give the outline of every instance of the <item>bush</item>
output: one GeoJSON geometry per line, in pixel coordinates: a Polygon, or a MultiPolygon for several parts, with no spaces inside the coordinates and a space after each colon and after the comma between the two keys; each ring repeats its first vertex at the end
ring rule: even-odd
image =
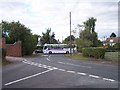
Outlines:
{"type": "Polygon", "coordinates": [[[103,59],[105,55],[105,51],[107,51],[103,48],[97,47],[91,47],[87,48],[83,48],[82,51],[83,56],[89,57],[93,57],[98,59],[99,58],[103,59]]]}

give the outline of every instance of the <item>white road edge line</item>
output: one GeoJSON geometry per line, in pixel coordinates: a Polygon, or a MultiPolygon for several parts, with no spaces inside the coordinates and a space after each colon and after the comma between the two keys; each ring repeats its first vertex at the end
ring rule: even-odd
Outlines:
{"type": "Polygon", "coordinates": [[[87,75],[88,74],[84,73],[77,72],[77,74],[83,75],[87,75]]]}
{"type": "Polygon", "coordinates": [[[102,79],[104,80],[111,81],[112,82],[116,80],[105,78],[102,79]]]}
{"type": "Polygon", "coordinates": [[[75,71],[66,71],[70,73],[75,73],[75,71]]]}
{"type": "Polygon", "coordinates": [[[90,77],[97,78],[97,79],[101,77],[93,75],[92,75],[89,75],[90,77]]]}
{"type": "Polygon", "coordinates": [[[3,85],[7,86],[18,82],[28,79],[29,79],[36,76],[49,72],[50,71],[54,69],[49,69],[51,70],[47,70],[33,75],[26,77],[13,81],[12,81],[3,85]]]}
{"type": "Polygon", "coordinates": [[[61,71],[65,71],[67,70],[61,69],[57,69],[61,71]]]}

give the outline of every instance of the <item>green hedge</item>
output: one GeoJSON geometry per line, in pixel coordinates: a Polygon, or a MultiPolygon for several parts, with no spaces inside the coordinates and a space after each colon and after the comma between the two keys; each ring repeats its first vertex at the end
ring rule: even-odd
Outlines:
{"type": "Polygon", "coordinates": [[[98,59],[99,58],[103,59],[105,56],[105,52],[107,51],[103,48],[97,47],[91,47],[87,48],[82,48],[82,52],[83,56],[89,57],[93,57],[98,59]]]}

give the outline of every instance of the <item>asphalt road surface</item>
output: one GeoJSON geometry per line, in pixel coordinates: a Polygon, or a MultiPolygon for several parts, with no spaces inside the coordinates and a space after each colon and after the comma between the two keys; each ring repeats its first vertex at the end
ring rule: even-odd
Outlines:
{"type": "Polygon", "coordinates": [[[72,60],[69,58],[68,58],[61,54],[52,54],[50,55],[45,55],[28,58],[23,58],[23,60],[7,66],[2,68],[2,88],[118,88],[118,67],[114,65],[104,64],[95,63],[87,61],[77,60],[72,60]]]}

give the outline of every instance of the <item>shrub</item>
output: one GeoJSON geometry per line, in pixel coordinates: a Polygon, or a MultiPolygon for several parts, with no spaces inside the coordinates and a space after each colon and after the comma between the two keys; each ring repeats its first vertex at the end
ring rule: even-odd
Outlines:
{"type": "Polygon", "coordinates": [[[103,48],[97,47],[91,47],[87,48],[83,48],[82,51],[83,56],[89,57],[93,57],[98,59],[99,58],[103,59],[105,55],[105,51],[107,51],[103,48]]]}

